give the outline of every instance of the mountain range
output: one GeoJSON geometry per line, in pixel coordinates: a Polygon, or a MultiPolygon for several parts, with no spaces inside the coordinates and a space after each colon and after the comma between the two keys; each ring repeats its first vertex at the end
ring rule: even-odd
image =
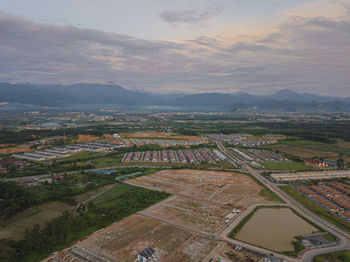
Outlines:
{"type": "Polygon", "coordinates": [[[350,98],[344,98],[327,96],[323,96],[307,93],[298,93],[288,89],[282,90],[270,95],[254,95],[240,92],[235,94],[219,93],[177,94],[161,95],[129,90],[117,85],[91,84],[76,84],[67,86],[57,85],[44,85],[22,84],[0,83],[0,102],[8,102],[10,105],[15,103],[19,104],[52,107],[60,107],[79,106],[84,107],[96,105],[110,105],[134,107],[151,106],[162,106],[178,108],[222,109],[234,111],[239,110],[247,110],[286,111],[334,111],[332,112],[350,111],[350,98]]]}

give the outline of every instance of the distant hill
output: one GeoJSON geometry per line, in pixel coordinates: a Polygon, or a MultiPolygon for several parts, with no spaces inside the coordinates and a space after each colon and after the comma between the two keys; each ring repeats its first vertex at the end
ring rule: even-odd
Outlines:
{"type": "MultiPolygon", "coordinates": [[[[48,107],[53,106],[59,107],[68,106],[72,106],[76,107],[94,105],[110,105],[134,107],[139,106],[162,106],[178,108],[217,109],[234,110],[248,110],[277,111],[281,112],[292,111],[329,111],[333,112],[344,111],[350,111],[350,99],[326,96],[322,96],[314,94],[306,93],[301,94],[288,89],[282,90],[270,95],[255,95],[244,93],[229,94],[223,93],[176,94],[161,95],[129,90],[117,85],[91,84],[78,84],[66,86],[58,85],[8,84],[10,83],[0,83],[0,102],[5,102],[33,105],[44,106],[48,107]]],[[[0,105],[0,108],[5,107],[0,105]]]]}
{"type": "Polygon", "coordinates": [[[150,104],[155,102],[151,95],[126,89],[116,85],[79,84],[67,86],[55,85],[42,85],[20,84],[16,84],[0,83],[0,101],[23,103],[30,104],[48,106],[57,106],[77,104],[112,104],[127,105],[150,104]]]}

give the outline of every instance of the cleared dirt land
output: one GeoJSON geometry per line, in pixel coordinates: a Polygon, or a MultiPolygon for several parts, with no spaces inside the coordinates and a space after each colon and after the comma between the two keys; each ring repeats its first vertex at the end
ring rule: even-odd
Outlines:
{"type": "Polygon", "coordinates": [[[0,239],[7,238],[11,238],[17,240],[19,240],[23,238],[26,230],[31,230],[36,223],[42,226],[49,222],[53,219],[60,216],[63,211],[75,212],[76,207],[66,204],[59,202],[49,202],[51,203],[44,204],[33,208],[28,212],[22,214],[22,216],[17,217],[13,222],[0,229],[0,239]]]}
{"type": "Polygon", "coordinates": [[[130,180],[127,183],[156,190],[167,191],[175,196],[145,211],[146,214],[159,218],[168,220],[178,224],[185,225],[206,232],[215,233],[225,226],[225,216],[232,211],[233,208],[244,209],[254,203],[261,203],[266,202],[259,194],[262,188],[246,175],[236,173],[213,171],[187,170],[165,170],[149,175],[130,180]]]}
{"type": "MultiPolygon", "coordinates": [[[[164,170],[153,174],[128,180],[127,183],[147,188],[169,192],[174,195],[167,199],[154,205],[147,209],[127,218],[93,234],[73,247],[61,252],[58,256],[62,257],[73,256],[76,249],[79,254],[88,257],[92,255],[107,258],[118,262],[135,260],[138,252],[148,247],[152,247],[156,250],[162,261],[172,262],[195,261],[207,261],[207,256],[217,248],[221,248],[215,254],[222,251],[222,246],[218,246],[219,242],[214,241],[207,235],[218,233],[225,227],[225,216],[231,212],[233,208],[242,210],[255,203],[268,203],[265,199],[259,195],[262,187],[258,185],[249,177],[243,174],[215,171],[189,170],[164,170]]],[[[245,262],[246,254],[242,253],[240,259],[245,262]]],[[[258,256],[254,259],[249,261],[258,261],[258,256]]],[[[54,259],[50,261],[60,261],[54,259]]]]}
{"type": "Polygon", "coordinates": [[[89,135],[78,135],[78,137],[76,141],[76,142],[80,143],[87,142],[96,141],[100,140],[100,138],[95,136],[89,135]]]}
{"type": "Polygon", "coordinates": [[[26,152],[33,151],[33,149],[31,149],[29,145],[25,144],[24,145],[20,145],[15,147],[1,148],[0,149],[0,153],[4,154],[8,154],[21,153],[26,152]]]}

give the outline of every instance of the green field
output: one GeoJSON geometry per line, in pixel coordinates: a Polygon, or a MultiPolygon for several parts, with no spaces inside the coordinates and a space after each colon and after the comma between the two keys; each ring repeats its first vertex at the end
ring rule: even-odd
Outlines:
{"type": "MultiPolygon", "coordinates": [[[[82,238],[89,235],[98,229],[106,227],[111,224],[148,207],[168,197],[169,193],[151,190],[126,184],[121,184],[117,183],[111,190],[106,192],[87,205],[79,211],[79,215],[75,215],[68,213],[64,213],[56,207],[52,210],[58,213],[55,219],[47,219],[49,223],[40,227],[31,225],[33,229],[28,231],[24,238],[24,241],[14,241],[0,240],[0,261],[17,262],[21,261],[32,262],[39,261],[55,251],[61,250],[82,238]]],[[[32,223],[36,224],[39,222],[36,218],[32,223]]],[[[43,210],[36,215],[41,215],[45,212],[43,210]]],[[[22,220],[17,222],[21,224],[25,224],[22,220]]]]}
{"type": "Polygon", "coordinates": [[[293,170],[302,171],[317,170],[317,168],[309,167],[310,166],[305,166],[304,162],[264,162],[263,165],[269,170],[293,170]]]}
{"type": "Polygon", "coordinates": [[[95,168],[99,168],[103,167],[112,166],[122,165],[121,161],[122,157],[106,157],[97,159],[91,161],[91,163],[95,168]]]}
{"type": "Polygon", "coordinates": [[[94,198],[92,201],[94,204],[98,204],[103,202],[110,201],[117,198],[118,197],[122,194],[126,192],[130,189],[128,184],[117,184],[115,185],[102,194],[94,198]]]}
{"type": "Polygon", "coordinates": [[[19,214],[18,218],[8,224],[4,227],[0,228],[0,239],[7,238],[13,238],[11,239],[19,240],[23,238],[26,230],[31,230],[35,224],[39,224],[40,226],[44,226],[48,222],[55,218],[59,217],[64,211],[68,211],[72,213],[76,213],[75,212],[76,207],[66,204],[59,202],[49,202],[51,203],[44,204],[34,207],[27,211],[23,211],[23,215],[19,214]]]}
{"type": "Polygon", "coordinates": [[[289,186],[280,186],[281,189],[300,203],[311,211],[330,222],[342,229],[347,231],[350,232],[350,223],[349,223],[337,216],[331,213],[322,207],[317,204],[313,201],[289,186]]]}
{"type": "Polygon", "coordinates": [[[350,261],[350,251],[342,251],[340,252],[331,253],[323,255],[322,255],[315,257],[314,262],[345,262],[350,261]]]}
{"type": "Polygon", "coordinates": [[[304,158],[322,157],[327,158],[332,158],[345,157],[350,156],[350,148],[349,144],[339,141],[335,144],[307,140],[295,139],[291,139],[287,140],[284,140],[277,144],[267,146],[268,148],[276,150],[292,155],[298,156],[304,158]]]}

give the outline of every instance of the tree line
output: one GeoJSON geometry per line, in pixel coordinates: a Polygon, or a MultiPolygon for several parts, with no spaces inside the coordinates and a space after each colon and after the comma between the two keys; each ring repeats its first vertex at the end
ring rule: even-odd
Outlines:
{"type": "Polygon", "coordinates": [[[0,239],[0,261],[6,262],[29,261],[37,261],[43,258],[59,248],[66,246],[86,235],[90,234],[94,231],[107,226],[114,222],[148,207],[153,204],[168,197],[168,193],[145,189],[128,185],[129,189],[125,192],[119,195],[117,199],[112,200],[107,203],[97,204],[96,206],[92,204],[88,205],[88,212],[82,212],[78,215],[74,215],[68,212],[64,212],[61,216],[53,220],[42,227],[38,225],[34,225],[31,231],[27,231],[23,240],[19,241],[4,239],[0,239]]]}

